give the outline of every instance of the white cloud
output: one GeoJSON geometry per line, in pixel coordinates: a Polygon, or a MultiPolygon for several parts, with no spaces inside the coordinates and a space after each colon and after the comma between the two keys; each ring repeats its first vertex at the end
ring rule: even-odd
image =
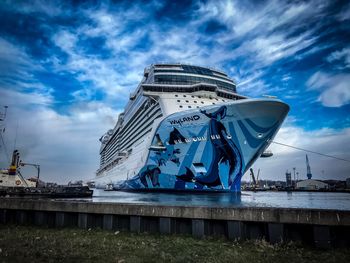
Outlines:
{"type": "MultiPolygon", "coordinates": [[[[245,61],[241,66],[245,73],[234,77],[245,80],[254,78],[257,71],[264,71],[274,62],[289,57],[314,44],[317,39],[311,35],[319,26],[315,24],[311,29],[291,38],[290,33],[308,17],[323,16],[326,5],[320,2],[308,3],[288,3],[276,1],[269,1],[263,5],[257,5],[253,12],[248,5],[239,5],[234,1],[210,1],[206,3],[198,3],[198,9],[184,28],[175,24],[166,27],[153,20],[152,14],[146,8],[157,9],[157,4],[152,2],[147,6],[134,5],[123,6],[123,10],[115,10],[104,7],[80,10],[89,21],[70,32],[64,29],[53,37],[53,41],[65,51],[69,56],[68,62],[57,61],[57,57],[52,57],[52,63],[76,73],[78,81],[91,81],[96,89],[100,89],[107,93],[109,98],[115,98],[115,94],[119,92],[129,92],[135,88],[142,77],[143,68],[149,64],[161,61],[168,61],[184,62],[221,68],[226,61],[240,58],[245,61]],[[90,37],[99,37],[105,39],[105,48],[111,52],[111,58],[106,58],[84,53],[78,44],[78,39],[88,42],[90,37]],[[202,25],[214,19],[219,21],[227,26],[229,31],[212,38],[200,33],[200,29],[202,25]],[[148,42],[143,44],[146,50],[142,51],[132,50],[145,36],[148,42]],[[239,46],[234,48],[229,48],[231,42],[238,41],[243,34],[247,40],[239,46]],[[138,27],[130,27],[134,22],[139,20],[149,21],[144,24],[138,23],[138,27]],[[281,31],[276,29],[287,24],[289,29],[281,31]],[[299,24],[290,23],[298,16],[299,24]],[[203,41],[212,43],[204,46],[203,41]]],[[[263,78],[258,78],[255,84],[242,83],[241,87],[251,95],[256,96],[260,92],[268,93],[263,78]]],[[[75,94],[87,94],[82,91],[75,94]]]]}
{"type": "MultiPolygon", "coordinates": [[[[98,167],[100,141],[97,140],[106,130],[114,126],[119,111],[114,110],[107,104],[100,102],[79,103],[72,106],[66,105],[66,116],[57,112],[52,108],[56,102],[52,94],[52,89],[44,85],[36,78],[34,73],[41,73],[46,71],[38,62],[33,60],[23,49],[10,42],[0,38],[0,68],[0,106],[9,105],[6,122],[1,124],[7,127],[4,135],[7,148],[7,156],[13,150],[17,127],[18,125],[18,133],[16,146],[20,151],[25,162],[39,163],[41,167],[43,180],[64,183],[73,180],[82,178],[86,179],[94,177],[94,172],[98,167]]],[[[70,47],[66,40],[74,40],[70,34],[64,34],[59,39],[62,47],[68,51],[70,47]]],[[[9,166],[1,146],[0,159],[0,167],[9,166]]],[[[27,177],[34,176],[36,172],[27,167],[23,174],[27,177]]]]}
{"type": "MultiPolygon", "coordinates": [[[[80,82],[89,81],[93,83],[92,89],[101,89],[111,98],[116,98],[120,92],[128,94],[126,93],[130,90],[124,85],[126,76],[124,77],[118,66],[118,60],[113,58],[101,58],[97,55],[85,55],[77,43],[79,36],[71,32],[63,30],[54,35],[53,38],[54,43],[69,55],[68,61],[64,62],[54,56],[51,64],[56,65],[56,72],[67,71],[71,73],[75,73],[77,77],[76,77],[80,82]]],[[[85,91],[79,90],[73,94],[77,99],[79,94],[83,94],[87,95],[85,91]]]]}
{"type": "Polygon", "coordinates": [[[9,0],[4,0],[6,1],[2,1],[2,5],[8,9],[11,10],[16,10],[16,12],[22,12],[20,13],[30,14],[41,13],[51,17],[52,16],[56,16],[60,15],[68,10],[61,7],[62,3],[62,1],[55,0],[49,1],[42,0],[22,1],[18,1],[14,3],[13,1],[9,0]]]}
{"type": "MultiPolygon", "coordinates": [[[[306,170],[305,155],[308,154],[312,172],[314,179],[345,179],[350,177],[350,162],[343,161],[323,156],[302,151],[272,143],[269,148],[274,154],[271,158],[260,158],[253,166],[254,169],[261,168],[261,179],[285,180],[285,174],[286,170],[293,171],[292,168],[295,167],[300,179],[306,179],[306,170]]],[[[350,152],[348,148],[350,141],[350,128],[346,128],[341,130],[325,129],[314,131],[306,131],[299,127],[286,123],[280,130],[274,141],[301,148],[333,156],[344,159],[350,160],[350,152]]],[[[246,173],[244,179],[248,181],[249,173],[246,173]]]]}
{"type": "Polygon", "coordinates": [[[52,89],[44,85],[35,77],[35,73],[43,70],[43,68],[40,64],[35,62],[21,47],[3,38],[0,38],[0,100],[5,101],[7,98],[7,94],[12,91],[23,91],[23,93],[18,93],[18,96],[24,96],[34,101],[39,101],[46,104],[51,102],[52,96],[51,98],[52,89]]]}
{"type": "Polygon", "coordinates": [[[350,74],[345,74],[330,75],[324,72],[318,71],[311,76],[307,82],[307,86],[312,90],[317,90],[321,93],[318,99],[324,106],[329,107],[339,107],[350,103],[350,74]]]}
{"type": "Polygon", "coordinates": [[[103,10],[89,10],[85,11],[86,16],[92,19],[93,23],[83,26],[79,29],[80,32],[88,36],[93,37],[104,35],[108,37],[111,35],[115,35],[119,34],[122,29],[121,26],[123,25],[123,21],[122,21],[120,16],[114,16],[113,14],[109,14],[107,11],[102,9],[103,10]]]}
{"type": "Polygon", "coordinates": [[[231,39],[243,36],[244,35],[266,35],[270,32],[276,31],[279,27],[288,25],[288,29],[291,30],[303,23],[303,19],[318,16],[322,16],[326,8],[329,3],[322,1],[314,1],[309,3],[301,2],[289,2],[272,0],[259,4],[251,3],[247,3],[244,5],[237,1],[227,0],[214,0],[199,4],[198,14],[202,17],[200,21],[215,19],[226,25],[233,32],[226,37],[226,39],[231,39]],[[297,17],[299,23],[293,23],[297,17]]]}
{"type": "Polygon", "coordinates": [[[249,51],[256,55],[255,58],[265,65],[270,64],[280,59],[284,58],[289,57],[295,54],[299,51],[311,45],[316,41],[316,37],[311,37],[310,33],[306,33],[293,38],[286,38],[285,35],[277,34],[266,37],[260,37],[243,44],[245,46],[249,46],[250,50],[249,51]]]}
{"type": "Polygon", "coordinates": [[[341,10],[343,11],[339,12],[341,13],[337,15],[338,20],[342,21],[349,20],[350,18],[350,4],[348,3],[346,7],[341,10]]]}
{"type": "MultiPolygon", "coordinates": [[[[208,50],[202,48],[200,44],[196,43],[199,36],[194,34],[187,28],[173,27],[164,32],[153,22],[139,27],[134,30],[129,30],[130,23],[139,19],[143,19],[148,20],[145,17],[150,15],[148,11],[137,5],[129,7],[118,14],[103,8],[98,10],[86,10],[81,12],[91,19],[91,23],[88,23],[71,31],[63,29],[52,37],[53,42],[65,52],[69,55],[67,63],[56,57],[52,57],[52,64],[56,66],[58,71],[63,70],[68,70],[71,72],[75,72],[79,81],[91,81],[93,84],[92,88],[101,89],[112,99],[119,97],[121,91],[126,94],[135,89],[142,78],[143,68],[152,63],[159,62],[160,57],[164,60],[207,64],[208,59],[205,54],[208,50]],[[90,37],[100,37],[106,39],[105,48],[112,54],[108,58],[98,56],[99,52],[95,55],[91,54],[85,54],[78,44],[79,40],[88,41],[90,37]],[[151,45],[149,51],[141,51],[133,50],[133,46],[137,45],[146,34],[148,37],[151,45]],[[184,45],[177,44],[182,42],[184,45]]],[[[74,95],[86,94],[86,91],[77,91],[74,95]]]]}
{"type": "Polygon", "coordinates": [[[54,43],[64,51],[69,54],[71,54],[72,53],[77,41],[78,40],[76,35],[68,31],[64,30],[60,31],[53,36],[53,39],[54,43]]]}
{"type": "Polygon", "coordinates": [[[1,101],[0,99],[1,104],[6,105],[11,107],[14,106],[18,105],[24,102],[28,105],[29,105],[38,106],[36,105],[48,106],[52,104],[53,102],[53,97],[49,94],[42,93],[36,92],[28,93],[20,92],[8,89],[2,88],[0,84],[0,95],[1,101]]]}
{"type": "MultiPolygon", "coordinates": [[[[83,103],[73,106],[69,111],[70,115],[61,115],[48,107],[39,99],[32,95],[28,97],[21,94],[12,92],[7,94],[6,102],[9,102],[8,114],[6,120],[6,130],[4,134],[8,151],[12,151],[15,139],[15,134],[18,133],[16,147],[20,150],[23,161],[33,163],[37,163],[41,165],[41,178],[45,181],[50,181],[62,183],[66,183],[71,180],[90,179],[94,177],[94,172],[98,169],[99,161],[99,149],[100,143],[97,139],[107,130],[114,126],[117,116],[119,112],[102,103],[93,102],[87,103],[83,103]],[[32,108],[34,103],[37,103],[34,109],[32,108]],[[18,124],[18,132],[16,131],[18,124]]],[[[30,177],[35,175],[35,171],[26,168],[23,173],[25,177],[30,177]]],[[[0,167],[6,167],[8,164],[2,152],[0,159],[0,167]]]]}
{"type": "Polygon", "coordinates": [[[332,53],[327,57],[327,61],[331,63],[335,62],[339,62],[339,61],[343,62],[345,68],[350,68],[350,48],[348,47],[349,48],[345,48],[339,51],[336,51],[332,53]]]}
{"type": "Polygon", "coordinates": [[[239,61],[240,70],[235,72],[234,76],[239,86],[240,90],[250,96],[262,95],[262,93],[269,94],[276,91],[271,89],[265,82],[263,77],[265,72],[275,63],[284,59],[294,57],[295,60],[301,60],[306,56],[319,51],[329,46],[326,45],[315,45],[318,40],[318,34],[314,33],[323,26],[323,20],[327,15],[327,8],[331,2],[329,1],[297,2],[275,1],[273,0],[258,4],[245,3],[244,5],[236,1],[226,0],[215,1],[202,2],[199,4],[197,20],[192,23],[197,26],[213,20],[224,24],[227,28],[227,32],[222,33],[215,36],[216,43],[209,53],[210,54],[206,61],[211,61],[215,65],[219,66],[225,61],[239,61]],[[312,27],[303,27],[310,23],[310,18],[314,19],[312,27]],[[234,48],[228,48],[233,44],[234,48]],[[261,74],[261,78],[256,76],[261,74]]]}
{"type": "MultiPolygon", "coordinates": [[[[254,97],[259,97],[263,95],[267,92],[268,88],[267,84],[264,81],[260,80],[256,80],[252,81],[248,80],[248,81],[238,85],[237,88],[239,89],[239,93],[242,94],[249,94],[254,97]]],[[[271,95],[273,94],[268,94],[271,95]]]]}
{"type": "Polygon", "coordinates": [[[16,45],[7,40],[3,38],[0,38],[0,76],[3,82],[6,80],[7,81],[11,78],[15,78],[17,81],[26,80],[26,82],[34,80],[31,73],[33,71],[41,69],[41,66],[33,62],[31,58],[27,55],[25,51],[16,45]]]}
{"type": "Polygon", "coordinates": [[[287,82],[292,79],[291,74],[289,73],[287,74],[285,74],[283,75],[281,80],[284,82],[287,82]]]}

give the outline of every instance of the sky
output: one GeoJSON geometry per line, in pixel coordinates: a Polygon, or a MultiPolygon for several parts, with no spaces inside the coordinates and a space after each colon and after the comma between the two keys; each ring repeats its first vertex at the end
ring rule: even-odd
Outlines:
{"type": "MultiPolygon", "coordinates": [[[[237,84],[238,93],[256,98],[266,95],[276,96],[290,105],[290,112],[274,141],[350,160],[350,1],[297,1],[270,0],[266,1],[235,1],[227,0],[189,1],[10,1],[2,0],[0,6],[0,112],[6,104],[8,108],[6,121],[1,124],[5,146],[0,146],[0,167],[7,167],[9,156],[14,148],[19,149],[24,162],[41,164],[41,178],[45,181],[63,183],[83,179],[92,179],[99,165],[99,137],[114,126],[118,115],[126,105],[129,95],[141,81],[145,67],[157,62],[179,62],[212,67],[225,71],[237,84]]],[[[306,179],[305,152],[272,143],[270,147],[274,154],[271,158],[260,159],[252,166],[255,170],[260,169],[260,179],[285,180],[285,172],[295,167],[300,179],[306,179]]],[[[314,154],[308,154],[314,179],[344,179],[350,177],[350,163],[314,154]]],[[[22,171],[25,177],[33,176],[37,172],[28,166],[22,171]]],[[[249,173],[245,173],[243,180],[249,180],[249,173]]]]}

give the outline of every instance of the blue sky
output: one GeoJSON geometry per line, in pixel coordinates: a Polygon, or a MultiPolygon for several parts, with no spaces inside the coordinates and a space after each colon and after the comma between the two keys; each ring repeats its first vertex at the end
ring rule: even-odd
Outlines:
{"type": "MultiPolygon", "coordinates": [[[[23,152],[23,160],[41,163],[44,180],[64,182],[71,180],[92,178],[98,166],[99,137],[107,130],[112,127],[127,101],[129,93],[135,89],[142,77],[144,67],[157,62],[182,62],[219,68],[228,73],[237,83],[239,93],[252,97],[260,97],[267,94],[276,96],[291,105],[291,111],[276,140],[285,143],[344,158],[350,159],[349,145],[350,141],[350,7],[349,1],[217,1],[72,1],[1,1],[0,9],[0,105],[9,105],[5,136],[8,154],[13,148],[17,129],[16,145],[23,152]]],[[[272,144],[275,155],[268,160],[260,160],[253,166],[260,169],[262,178],[283,179],[286,170],[296,166],[302,178],[306,173],[304,153],[272,144]]],[[[310,159],[315,178],[350,178],[350,163],[337,161],[312,154],[310,159]]],[[[0,156],[0,166],[6,166],[7,160],[2,146],[0,156]]],[[[35,172],[29,169],[26,174],[35,172]]]]}

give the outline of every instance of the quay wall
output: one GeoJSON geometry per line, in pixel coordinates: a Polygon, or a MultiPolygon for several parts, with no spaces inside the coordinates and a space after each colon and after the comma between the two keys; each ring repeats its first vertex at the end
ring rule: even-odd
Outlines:
{"type": "Polygon", "coordinates": [[[282,242],[291,240],[314,244],[318,247],[350,246],[350,211],[314,209],[278,208],[246,207],[209,207],[187,206],[168,206],[153,204],[103,203],[86,201],[66,200],[10,198],[0,198],[0,224],[9,224],[32,225],[51,227],[101,228],[108,230],[122,230],[136,232],[144,232],[168,234],[189,234],[199,238],[207,236],[224,236],[230,239],[265,239],[272,243],[282,242]]]}

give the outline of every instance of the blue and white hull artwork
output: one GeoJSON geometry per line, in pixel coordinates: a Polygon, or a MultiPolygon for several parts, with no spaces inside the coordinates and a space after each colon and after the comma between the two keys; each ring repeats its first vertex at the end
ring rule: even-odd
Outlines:
{"type": "Polygon", "coordinates": [[[261,155],[277,132],[289,110],[289,106],[277,100],[255,99],[248,99],[225,104],[204,107],[199,110],[186,111],[170,115],[161,122],[153,138],[152,143],[149,148],[149,153],[146,163],[136,176],[115,186],[118,189],[154,189],[189,190],[227,190],[236,192],[241,190],[241,177],[256,159],[261,155]]]}
{"type": "Polygon", "coordinates": [[[123,112],[119,114],[117,122],[114,127],[101,136],[100,165],[92,182],[96,188],[120,190],[147,191],[226,191],[239,192],[242,176],[267,148],[278,131],[289,110],[289,106],[281,101],[272,97],[254,99],[238,94],[235,82],[224,72],[211,68],[178,63],[170,64],[154,64],[145,69],[143,78],[134,92],[130,94],[130,98],[123,112]]]}

